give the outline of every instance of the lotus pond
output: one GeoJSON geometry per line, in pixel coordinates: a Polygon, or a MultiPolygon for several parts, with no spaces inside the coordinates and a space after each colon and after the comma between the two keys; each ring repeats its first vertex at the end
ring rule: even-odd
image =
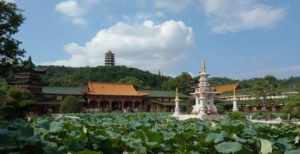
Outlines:
{"type": "Polygon", "coordinates": [[[183,121],[179,121],[173,118],[169,114],[163,113],[148,113],[128,114],[108,113],[106,114],[70,114],[62,116],[41,117],[35,118],[28,122],[22,120],[8,121],[1,121],[0,126],[0,153],[26,153],[30,154],[41,153],[51,154],[70,153],[88,154],[99,153],[109,154],[132,153],[142,154],[147,153],[153,154],[162,153],[175,154],[173,153],[188,154],[207,153],[211,154],[218,153],[230,153],[251,154],[260,153],[264,154],[271,153],[278,154],[282,153],[291,154],[300,154],[300,127],[295,125],[287,124],[274,125],[262,124],[255,124],[245,120],[234,120],[229,118],[219,121],[215,121],[205,122],[194,119],[183,121]]]}

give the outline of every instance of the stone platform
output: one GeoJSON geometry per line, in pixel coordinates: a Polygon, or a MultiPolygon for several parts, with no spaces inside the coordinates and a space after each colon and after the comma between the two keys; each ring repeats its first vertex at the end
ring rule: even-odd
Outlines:
{"type": "Polygon", "coordinates": [[[179,115],[172,115],[172,117],[174,117],[179,120],[184,120],[193,119],[206,120],[210,121],[215,120],[219,120],[223,117],[222,116],[217,114],[211,115],[205,115],[201,117],[199,115],[195,114],[181,114],[179,115]]]}

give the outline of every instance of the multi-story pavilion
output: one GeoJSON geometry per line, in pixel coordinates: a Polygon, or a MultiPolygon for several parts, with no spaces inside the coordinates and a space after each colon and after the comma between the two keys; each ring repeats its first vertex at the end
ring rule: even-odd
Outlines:
{"type": "Polygon", "coordinates": [[[109,51],[105,53],[105,66],[115,66],[115,57],[114,53],[112,53],[109,49],[109,51]]]}

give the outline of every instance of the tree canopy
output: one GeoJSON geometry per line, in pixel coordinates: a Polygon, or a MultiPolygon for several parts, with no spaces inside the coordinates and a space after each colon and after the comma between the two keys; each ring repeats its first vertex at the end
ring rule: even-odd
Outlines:
{"type": "Polygon", "coordinates": [[[109,82],[114,83],[121,82],[126,83],[131,82],[140,88],[145,89],[160,89],[161,84],[166,80],[170,79],[171,77],[161,75],[152,73],[148,71],[144,71],[136,68],[132,68],[124,66],[118,66],[108,67],[104,66],[90,67],[79,67],[79,68],[59,66],[43,66],[42,68],[46,69],[47,71],[43,77],[43,81],[45,85],[54,86],[81,86],[85,85],[88,81],[109,82]]]}
{"type": "Polygon", "coordinates": [[[75,113],[80,112],[81,106],[81,105],[78,98],[77,98],[73,96],[66,96],[63,100],[60,106],[60,112],[65,113],[75,113]]]}
{"type": "MultiPolygon", "coordinates": [[[[43,81],[45,85],[54,86],[64,86],[68,87],[77,86],[83,86],[89,81],[108,82],[115,83],[119,82],[124,83],[130,83],[141,89],[166,90],[175,90],[177,86],[181,92],[187,94],[193,91],[193,87],[195,86],[198,81],[198,77],[193,77],[188,73],[184,72],[175,77],[168,76],[164,76],[159,73],[158,74],[152,73],[148,71],[144,71],[137,68],[132,68],[124,66],[120,66],[108,67],[104,66],[90,67],[80,67],[76,68],[72,67],[56,66],[41,66],[48,71],[43,76],[43,81]]],[[[240,83],[241,89],[245,91],[250,94],[263,96],[264,95],[273,95],[282,91],[299,90],[300,88],[300,77],[292,77],[288,79],[278,79],[270,75],[262,78],[255,78],[244,80],[237,80],[224,77],[213,77],[209,78],[209,83],[213,86],[236,83],[240,83]]]]}
{"type": "Polygon", "coordinates": [[[6,119],[12,119],[21,117],[25,117],[26,115],[30,110],[30,108],[34,101],[33,102],[34,99],[32,95],[29,91],[18,89],[17,88],[8,86],[6,82],[0,81],[0,116],[1,114],[0,120],[1,118],[6,119]]]}
{"type": "Polygon", "coordinates": [[[287,105],[284,107],[284,111],[290,114],[292,118],[300,118],[300,95],[295,95],[297,96],[291,97],[289,98],[288,101],[287,105]]]}
{"type": "Polygon", "coordinates": [[[11,3],[4,1],[0,1],[0,77],[5,78],[6,78],[17,68],[15,68],[21,61],[21,59],[24,55],[25,51],[19,47],[21,43],[20,41],[15,39],[14,36],[18,31],[20,26],[23,22],[24,18],[22,14],[20,9],[18,9],[15,3],[11,3]]]}
{"type": "Polygon", "coordinates": [[[144,82],[143,81],[138,79],[135,77],[127,76],[127,77],[120,79],[119,82],[120,83],[132,84],[133,85],[137,88],[139,89],[145,87],[144,84],[144,82]]]}

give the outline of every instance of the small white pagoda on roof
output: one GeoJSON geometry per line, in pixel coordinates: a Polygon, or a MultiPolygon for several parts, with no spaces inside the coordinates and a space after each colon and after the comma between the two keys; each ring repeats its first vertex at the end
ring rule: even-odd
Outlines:
{"type": "Polygon", "coordinates": [[[201,68],[199,82],[196,87],[195,90],[195,92],[191,94],[195,99],[195,103],[193,106],[193,108],[192,113],[198,115],[198,118],[203,119],[208,115],[216,115],[217,113],[217,109],[214,103],[214,99],[216,94],[217,93],[213,91],[209,84],[208,79],[209,74],[206,73],[206,66],[204,60],[201,64],[201,68]]]}

